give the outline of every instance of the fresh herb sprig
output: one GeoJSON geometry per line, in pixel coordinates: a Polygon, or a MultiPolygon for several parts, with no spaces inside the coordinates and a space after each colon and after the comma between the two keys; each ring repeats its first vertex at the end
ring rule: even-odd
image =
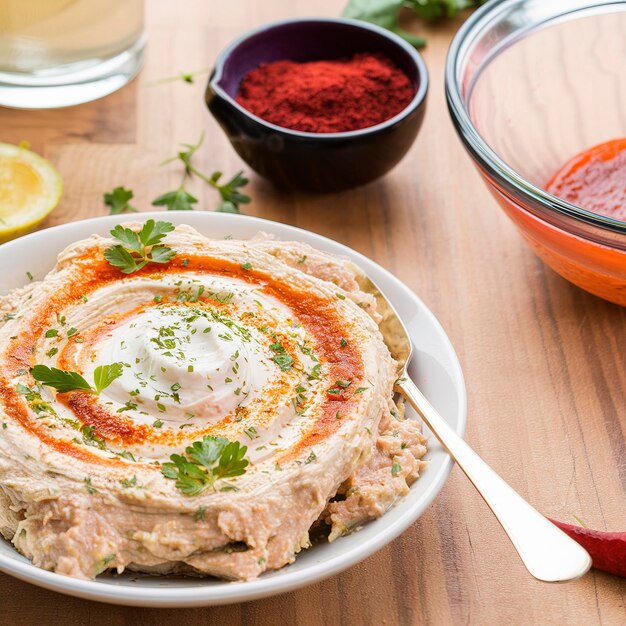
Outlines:
{"type": "Polygon", "coordinates": [[[216,210],[217,212],[240,213],[240,204],[245,204],[251,201],[250,197],[244,194],[239,190],[248,184],[248,180],[241,171],[224,183],[220,183],[223,175],[219,170],[208,176],[199,171],[192,162],[192,158],[202,144],[204,139],[203,133],[196,144],[180,144],[184,149],[178,151],[176,155],[166,160],[163,164],[179,161],[183,164],[183,174],[181,182],[178,188],[172,191],[164,193],[153,200],[152,205],[157,206],[164,206],[169,210],[191,210],[198,201],[185,187],[186,182],[195,176],[218,191],[221,201],[216,210]]]}
{"type": "Polygon", "coordinates": [[[118,243],[105,250],[104,255],[107,261],[113,266],[117,267],[124,273],[129,274],[139,270],[151,262],[161,264],[169,262],[176,254],[172,249],[160,243],[166,234],[174,230],[173,224],[161,221],[156,222],[150,218],[143,226],[139,232],[134,231],[129,228],[117,225],[109,232],[118,243]]]}
{"type": "Polygon", "coordinates": [[[112,192],[103,194],[103,203],[109,207],[109,214],[114,215],[126,213],[133,213],[137,212],[137,209],[129,204],[129,202],[134,196],[133,191],[122,186],[113,189],[112,192]]]}
{"type": "MultiPolygon", "coordinates": [[[[201,441],[197,441],[185,449],[186,456],[175,454],[170,456],[171,461],[162,465],[161,472],[167,478],[176,480],[175,486],[186,495],[195,496],[210,488],[216,491],[216,483],[221,480],[243,475],[249,462],[245,457],[247,446],[241,446],[239,442],[232,442],[223,437],[205,436],[201,441]]],[[[221,487],[220,491],[226,491],[236,489],[227,483],[221,487]]]]}
{"type": "Polygon", "coordinates": [[[434,22],[444,18],[453,18],[462,10],[479,6],[487,0],[350,0],[343,12],[343,16],[365,21],[376,24],[397,34],[414,46],[420,48],[426,46],[426,40],[422,37],[409,32],[401,28],[398,21],[398,14],[403,7],[410,9],[421,18],[429,22],[434,22]]]}
{"type": "Polygon", "coordinates": [[[95,368],[94,373],[94,386],[90,385],[85,378],[76,372],[63,370],[56,368],[43,365],[35,365],[30,371],[35,380],[46,386],[52,387],[60,393],[78,390],[88,391],[97,395],[123,374],[123,364],[120,362],[107,365],[102,365],[95,368]]]}

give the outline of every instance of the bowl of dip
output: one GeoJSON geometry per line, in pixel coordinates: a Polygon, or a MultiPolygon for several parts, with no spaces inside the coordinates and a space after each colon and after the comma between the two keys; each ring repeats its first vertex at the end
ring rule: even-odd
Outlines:
{"type": "Polygon", "coordinates": [[[493,0],[471,15],[452,41],[446,64],[446,95],[452,120],[462,141],[492,194],[537,254],[549,266],[572,283],[596,295],[621,305],[626,305],[626,99],[626,49],[623,44],[626,27],[626,2],[573,0],[565,2],[546,2],[542,0],[493,0]]]}
{"type": "Polygon", "coordinates": [[[275,22],[246,33],[232,43],[218,56],[206,90],[206,104],[239,155],[253,170],[282,187],[315,192],[339,191],[367,183],[385,174],[400,161],[415,140],[424,116],[428,81],[426,66],[419,53],[398,36],[377,26],[350,19],[309,18],[275,22]]]}

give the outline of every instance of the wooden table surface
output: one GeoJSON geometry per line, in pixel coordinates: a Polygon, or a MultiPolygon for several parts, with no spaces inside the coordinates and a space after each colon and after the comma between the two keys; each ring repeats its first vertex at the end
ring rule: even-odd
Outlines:
{"type": "MultiPolygon", "coordinates": [[[[420,136],[406,158],[385,179],[347,193],[319,196],[280,192],[253,174],[249,190],[254,201],[245,212],[298,226],[331,237],[373,258],[413,288],[438,317],[455,345],[464,370],[469,396],[468,442],[513,486],[545,514],[573,523],[573,513],[593,528],[626,531],[626,411],[623,404],[626,387],[626,310],[591,296],[565,282],[536,259],[487,192],[453,130],[443,96],[443,59],[459,21],[429,29],[425,57],[431,80],[428,109],[420,136]]],[[[593,571],[577,582],[559,585],[542,584],[529,577],[500,527],[457,467],[442,492],[420,520],[392,544],[347,572],[299,591],[258,602],[208,609],[168,610],[125,608],[79,600],[43,590],[0,574],[0,614],[4,624],[222,624],[516,624],[626,624],[626,586],[622,580],[593,571]]],[[[271,20],[302,15],[338,15],[344,0],[317,0],[314,7],[302,0],[152,2],[147,3],[149,41],[146,65],[139,78],[119,92],[97,102],[64,110],[35,112],[0,110],[0,141],[27,141],[56,165],[65,180],[64,198],[44,226],[106,214],[101,195],[119,184],[134,188],[137,206],[148,210],[151,198],[178,185],[178,168],[160,168],[158,164],[176,151],[178,142],[194,142],[203,130],[207,137],[198,157],[203,169],[233,173],[243,165],[203,105],[204,75],[193,86],[180,82],[150,87],[150,81],[210,65],[220,49],[242,31],[271,20]]],[[[217,203],[214,191],[197,186],[201,209],[211,210],[217,203]]]]}

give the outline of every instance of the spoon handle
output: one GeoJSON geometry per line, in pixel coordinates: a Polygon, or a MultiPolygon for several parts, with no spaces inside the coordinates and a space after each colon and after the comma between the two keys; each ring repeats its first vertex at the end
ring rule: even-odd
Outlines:
{"type": "Polygon", "coordinates": [[[591,566],[590,556],[583,548],[539,513],[515,491],[492,469],[471,448],[447,423],[437,412],[413,382],[409,378],[399,380],[396,387],[421,416],[426,424],[474,485],[501,524],[528,570],[537,579],[548,582],[565,581],[575,579],[585,574],[591,566]]]}

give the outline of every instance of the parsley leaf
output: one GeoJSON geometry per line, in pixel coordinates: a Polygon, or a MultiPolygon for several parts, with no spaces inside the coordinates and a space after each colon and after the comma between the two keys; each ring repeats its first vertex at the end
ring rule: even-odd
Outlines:
{"type": "Polygon", "coordinates": [[[161,242],[167,233],[174,231],[175,229],[172,223],[160,221],[156,222],[150,218],[144,225],[137,235],[144,246],[153,246],[161,242]]]}
{"type": "Polygon", "coordinates": [[[169,247],[162,245],[152,246],[151,255],[151,261],[155,263],[161,263],[159,264],[168,263],[175,254],[169,247]]]}
{"type": "Polygon", "coordinates": [[[235,214],[240,214],[240,210],[236,205],[229,201],[222,201],[216,209],[216,212],[219,212],[235,214]]]}
{"type": "Polygon", "coordinates": [[[139,263],[134,259],[130,252],[121,245],[115,245],[104,252],[105,259],[113,266],[118,267],[125,273],[132,273],[147,264],[147,261],[143,261],[139,263]]]}
{"type": "Polygon", "coordinates": [[[422,37],[406,31],[401,28],[398,21],[398,14],[403,7],[410,9],[421,18],[429,22],[433,22],[446,17],[451,18],[463,9],[476,7],[482,4],[487,0],[349,0],[342,16],[362,20],[376,24],[397,34],[416,47],[420,48],[426,46],[426,40],[422,37]]]}
{"type": "Polygon", "coordinates": [[[113,189],[112,192],[103,194],[103,200],[105,205],[109,206],[109,214],[112,215],[120,214],[128,212],[137,212],[137,209],[129,204],[134,195],[133,191],[120,186],[113,189]]]}
{"type": "Polygon", "coordinates": [[[272,359],[280,368],[283,371],[291,371],[293,364],[293,356],[286,354],[276,354],[272,359]]]}
{"type": "Polygon", "coordinates": [[[240,213],[240,204],[245,204],[251,201],[250,197],[239,191],[248,184],[248,180],[241,171],[235,174],[231,179],[224,183],[220,183],[222,172],[216,171],[208,176],[199,171],[192,162],[192,158],[202,144],[204,139],[203,133],[196,144],[181,144],[184,149],[179,150],[176,155],[166,160],[164,164],[179,161],[183,166],[183,173],[180,185],[176,190],[164,193],[153,200],[152,204],[156,206],[166,206],[168,210],[192,210],[198,201],[185,187],[187,180],[195,176],[214,189],[219,193],[221,201],[215,211],[229,213],[240,213]]]}
{"type": "Polygon", "coordinates": [[[109,365],[97,366],[94,371],[94,375],[95,389],[78,373],[71,371],[66,371],[56,368],[43,365],[35,365],[30,371],[34,378],[43,385],[52,387],[60,393],[78,390],[88,391],[92,393],[99,393],[109,385],[114,380],[122,375],[123,367],[123,363],[116,363],[109,365]]]}
{"type": "Polygon", "coordinates": [[[33,376],[36,380],[44,385],[52,387],[61,393],[77,390],[93,391],[92,387],[80,374],[70,371],[64,371],[57,368],[40,365],[35,365],[30,371],[33,376]]]}
{"type": "Polygon", "coordinates": [[[166,206],[168,210],[194,210],[192,205],[198,202],[197,198],[188,192],[181,186],[177,190],[165,193],[159,196],[152,201],[152,206],[166,206]]]}
{"type": "Polygon", "coordinates": [[[122,244],[126,248],[133,251],[140,252],[143,246],[138,233],[129,228],[118,225],[116,225],[109,233],[122,244]]]}
{"type": "Polygon", "coordinates": [[[239,213],[239,205],[250,203],[250,197],[240,192],[239,189],[247,185],[249,181],[244,175],[243,171],[239,171],[234,177],[220,186],[219,181],[223,174],[218,171],[212,174],[209,182],[220,194],[222,201],[217,210],[223,212],[239,213]]]}
{"type": "Polygon", "coordinates": [[[168,247],[160,243],[167,233],[173,231],[174,227],[171,223],[149,219],[143,226],[139,232],[134,231],[129,228],[117,225],[109,232],[119,243],[105,250],[104,257],[112,266],[117,267],[124,273],[129,274],[135,272],[151,262],[162,264],[168,262],[176,253],[168,247]]]}
{"type": "Polygon", "coordinates": [[[170,456],[171,462],[162,464],[161,471],[166,478],[176,480],[175,486],[183,493],[190,496],[198,495],[208,488],[215,488],[215,483],[219,480],[236,477],[244,474],[249,461],[244,458],[247,451],[247,446],[241,446],[239,442],[231,442],[223,437],[205,436],[201,441],[197,441],[185,449],[186,456],[175,454],[170,456]]]}
{"type": "Polygon", "coordinates": [[[95,368],[94,373],[94,382],[97,394],[98,393],[110,385],[113,381],[121,376],[123,372],[123,364],[119,362],[108,365],[102,365],[95,368]]]}

